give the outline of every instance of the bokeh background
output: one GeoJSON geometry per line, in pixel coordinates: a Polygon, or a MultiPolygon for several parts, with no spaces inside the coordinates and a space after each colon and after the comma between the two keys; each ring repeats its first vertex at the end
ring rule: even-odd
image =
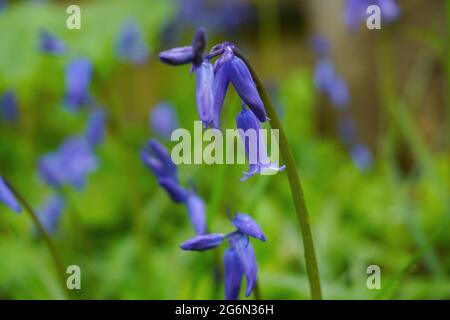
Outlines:
{"type": "MultiPolygon", "coordinates": [[[[233,42],[246,54],[265,83],[280,113],[302,180],[315,241],[324,295],[328,299],[450,299],[450,217],[448,160],[450,112],[449,88],[450,72],[449,37],[450,1],[397,0],[401,14],[389,23],[382,19],[382,30],[367,30],[364,21],[354,31],[347,28],[344,0],[182,1],[137,0],[49,1],[0,1],[0,94],[3,106],[0,115],[0,171],[37,210],[56,191],[65,198],[65,205],[53,237],[65,263],[81,266],[83,288],[74,294],[82,299],[223,299],[223,283],[215,267],[214,252],[196,253],[180,251],[179,244],[194,235],[184,207],[171,202],[139,157],[139,151],[152,136],[171,146],[151,125],[151,110],[160,103],[172,104],[180,127],[191,129],[197,117],[195,102],[195,78],[189,75],[190,66],[173,68],[159,62],[158,51],[189,44],[196,27],[203,26],[208,34],[208,47],[223,41],[233,42]],[[66,138],[82,134],[90,113],[88,106],[73,112],[65,104],[65,71],[72,59],[88,58],[94,70],[89,88],[94,103],[105,111],[106,135],[95,151],[98,164],[81,189],[68,186],[55,190],[41,178],[37,167],[42,156],[57,149],[66,138]],[[324,58],[313,45],[317,36],[327,39],[329,46],[326,56],[348,90],[339,91],[347,102],[339,105],[317,85],[317,64],[324,58]],[[121,56],[118,43],[125,24],[137,27],[144,48],[135,60],[121,56]],[[43,30],[53,34],[67,47],[63,54],[50,54],[41,48],[43,30]],[[66,29],[66,6],[73,4],[81,6],[81,30],[66,29]],[[375,263],[382,271],[382,290],[368,290],[366,268],[375,263]]],[[[245,165],[183,165],[179,167],[182,182],[192,181],[206,203],[209,229],[223,234],[233,230],[226,213],[226,207],[252,215],[267,235],[267,243],[254,242],[259,268],[259,284],[263,299],[308,299],[309,293],[301,240],[285,172],[274,176],[258,176],[239,183],[245,165]]],[[[54,299],[63,297],[47,248],[25,213],[17,214],[0,204],[0,299],[54,299]]],[[[229,90],[222,117],[222,128],[234,128],[240,101],[234,90],[229,90]]]]}

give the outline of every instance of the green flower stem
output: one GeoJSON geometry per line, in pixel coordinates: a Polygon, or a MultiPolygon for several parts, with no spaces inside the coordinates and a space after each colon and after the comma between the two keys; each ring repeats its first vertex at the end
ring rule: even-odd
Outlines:
{"type": "Polygon", "coordinates": [[[275,108],[262,83],[249,61],[237,50],[236,55],[244,61],[249,69],[265,107],[269,118],[271,119],[270,123],[272,128],[279,130],[279,147],[286,166],[286,170],[295,207],[300,226],[303,242],[305,259],[311,294],[311,298],[317,300],[322,299],[321,287],[318,268],[311,229],[307,210],[300,181],[293,156],[280,120],[275,110],[275,108]]]}
{"type": "Polygon", "coordinates": [[[65,270],[62,261],[54,243],[40,221],[37,215],[29,204],[21,194],[5,179],[4,179],[9,188],[15,196],[25,209],[25,211],[29,214],[35,225],[41,234],[51,254],[52,259],[61,285],[62,293],[67,297],[66,285],[65,270]]]}

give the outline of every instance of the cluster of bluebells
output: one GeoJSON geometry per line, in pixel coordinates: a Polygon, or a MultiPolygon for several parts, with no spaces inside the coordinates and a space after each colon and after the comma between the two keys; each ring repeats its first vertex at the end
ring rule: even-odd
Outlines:
{"type": "Polygon", "coordinates": [[[144,41],[139,27],[134,21],[130,20],[123,23],[117,37],[116,42],[116,53],[119,59],[126,62],[134,64],[141,64],[147,61],[150,55],[150,51],[147,45],[144,41]]]}
{"type": "Polygon", "coordinates": [[[366,20],[368,16],[367,9],[370,5],[376,5],[380,8],[381,14],[381,18],[383,22],[390,23],[396,20],[400,15],[400,9],[395,0],[346,0],[345,5],[344,16],[346,25],[349,30],[354,31],[358,28],[360,24],[366,20]]]}
{"type": "Polygon", "coordinates": [[[255,254],[249,236],[263,241],[267,240],[261,228],[249,215],[238,212],[232,220],[232,223],[236,230],[225,235],[221,234],[214,234],[198,235],[193,238],[182,243],[180,247],[184,250],[199,251],[207,250],[219,246],[223,241],[228,240],[228,247],[224,252],[223,260],[225,284],[225,298],[229,300],[234,300],[238,299],[242,281],[245,274],[246,278],[246,287],[245,294],[247,298],[250,295],[256,283],[258,270],[255,254]]]}
{"type": "Polygon", "coordinates": [[[315,37],[313,40],[313,49],[319,58],[316,64],[314,73],[315,83],[316,87],[322,92],[326,93],[330,100],[332,105],[338,112],[338,131],[342,141],[348,149],[354,163],[360,170],[366,170],[371,168],[372,164],[372,155],[370,150],[367,145],[359,141],[356,124],[347,109],[349,102],[349,94],[346,81],[341,76],[337,74],[330,57],[330,45],[327,39],[322,37],[315,37]]]}
{"type": "Polygon", "coordinates": [[[11,90],[6,90],[0,97],[0,119],[10,123],[14,123],[17,122],[18,118],[18,107],[17,98],[15,92],[11,90]]]}
{"type": "MultiPolygon", "coordinates": [[[[243,107],[236,119],[237,128],[240,129],[241,137],[249,130],[260,133],[261,123],[269,120],[266,113],[265,108],[251,74],[245,62],[236,54],[237,49],[232,43],[226,42],[213,46],[209,53],[205,53],[206,43],[206,35],[203,29],[198,29],[194,36],[192,45],[174,48],[160,53],[159,58],[164,62],[170,65],[192,64],[192,71],[195,75],[196,83],[196,100],[198,115],[205,128],[210,127],[215,129],[219,128],[220,115],[229,86],[233,85],[241,99],[243,107]],[[213,66],[211,59],[218,57],[213,66]]],[[[250,167],[248,172],[244,174],[243,180],[268,170],[282,171],[284,167],[279,167],[268,161],[267,152],[262,140],[258,138],[258,144],[249,144],[246,139],[244,142],[246,154],[249,159],[250,167]]]]}
{"type": "Polygon", "coordinates": [[[145,164],[153,174],[161,187],[165,189],[170,198],[176,203],[181,203],[186,206],[190,220],[196,233],[197,234],[201,235],[205,234],[207,227],[206,220],[205,205],[203,199],[197,195],[193,189],[186,189],[180,184],[177,167],[173,162],[168,151],[161,143],[154,139],[153,139],[148,142],[146,147],[141,150],[141,158],[145,164]]]}

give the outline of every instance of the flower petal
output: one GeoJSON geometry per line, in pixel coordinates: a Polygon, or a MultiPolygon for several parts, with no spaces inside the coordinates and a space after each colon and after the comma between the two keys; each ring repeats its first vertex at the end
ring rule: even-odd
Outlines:
{"type": "Polygon", "coordinates": [[[244,274],[239,257],[236,252],[233,248],[229,248],[225,250],[223,258],[224,272],[225,300],[238,300],[241,287],[242,279],[244,274]]]}
{"type": "Polygon", "coordinates": [[[213,121],[214,113],[214,72],[212,64],[209,61],[205,60],[199,66],[194,68],[194,70],[196,77],[196,96],[197,108],[200,120],[207,126],[213,121]]]}
{"type": "Polygon", "coordinates": [[[261,228],[249,215],[242,213],[237,213],[232,221],[233,224],[240,232],[261,240],[262,241],[266,241],[266,238],[261,228]]]}
{"type": "Polygon", "coordinates": [[[202,235],[206,233],[206,213],[205,204],[202,198],[200,198],[197,194],[192,193],[187,197],[186,204],[191,222],[197,234],[202,235]]]}
{"type": "Polygon", "coordinates": [[[192,63],[193,59],[193,51],[192,46],[185,46],[183,47],[178,47],[168,50],[161,52],[159,55],[160,60],[165,63],[176,66],[177,65],[181,65],[189,63],[192,63]]]}
{"type": "Polygon", "coordinates": [[[239,257],[241,264],[246,276],[246,298],[250,295],[256,283],[258,270],[255,254],[252,246],[250,242],[247,237],[242,234],[237,234],[233,235],[230,239],[230,245],[236,252],[239,257]]]}
{"type": "Polygon", "coordinates": [[[161,187],[163,187],[167,192],[171,198],[175,203],[182,203],[186,201],[188,197],[188,191],[181,186],[179,185],[177,181],[171,178],[160,178],[158,181],[161,187]]]}
{"type": "Polygon", "coordinates": [[[0,202],[4,203],[7,206],[12,210],[18,213],[22,210],[19,203],[15,196],[3,178],[3,177],[0,176],[0,202]]]}
{"type": "Polygon", "coordinates": [[[213,248],[221,244],[225,237],[223,234],[209,234],[205,235],[198,235],[191,239],[186,241],[180,245],[181,249],[185,250],[198,251],[209,250],[207,249],[213,248]]]}

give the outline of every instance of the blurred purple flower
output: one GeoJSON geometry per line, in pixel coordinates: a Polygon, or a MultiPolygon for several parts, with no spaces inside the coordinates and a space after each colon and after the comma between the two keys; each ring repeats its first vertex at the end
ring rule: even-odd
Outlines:
{"type": "Polygon", "coordinates": [[[4,11],[4,9],[5,11],[8,5],[8,0],[0,0],[0,12],[4,11]]]}
{"type": "Polygon", "coordinates": [[[59,39],[53,34],[43,29],[40,33],[40,38],[39,47],[42,52],[54,55],[60,55],[66,53],[67,49],[66,45],[63,41],[59,39]]]}
{"type": "Polygon", "coordinates": [[[66,89],[65,102],[66,105],[70,110],[75,111],[79,109],[82,105],[88,103],[90,99],[89,88],[91,80],[92,69],[91,64],[88,59],[80,58],[71,61],[66,67],[65,76],[66,89]]]}
{"type": "Polygon", "coordinates": [[[72,137],[67,139],[66,139],[57,151],[49,153],[41,157],[39,161],[38,168],[39,174],[44,181],[51,186],[55,187],[59,187],[63,185],[69,184],[78,189],[82,189],[84,187],[88,174],[96,170],[98,166],[98,162],[88,141],[83,137],[72,137]]]}
{"type": "Polygon", "coordinates": [[[21,208],[19,203],[17,199],[1,175],[0,178],[0,202],[4,204],[12,210],[16,212],[16,213],[20,213],[21,212],[21,208]]]}
{"type": "Polygon", "coordinates": [[[312,38],[311,43],[315,54],[321,57],[327,57],[330,53],[331,47],[329,42],[328,39],[322,36],[317,36],[317,35],[312,38]]]}
{"type": "Polygon", "coordinates": [[[367,8],[371,5],[376,5],[380,6],[382,23],[385,22],[390,23],[394,21],[399,17],[400,13],[400,9],[397,4],[395,0],[346,0],[344,12],[345,20],[348,29],[352,31],[356,30],[359,26],[361,22],[366,20],[369,15],[367,12],[367,8]]]}
{"type": "Polygon", "coordinates": [[[104,139],[105,133],[105,112],[100,108],[96,108],[91,111],[87,124],[85,131],[85,135],[86,139],[92,147],[96,147],[102,143],[104,139]]]}
{"type": "Polygon", "coordinates": [[[141,150],[141,158],[146,165],[150,169],[157,179],[164,178],[170,178],[178,182],[178,174],[176,165],[174,164],[168,151],[160,142],[155,139],[151,139],[148,143],[146,148],[141,150]]]}
{"type": "Polygon", "coordinates": [[[39,219],[45,230],[51,235],[55,233],[60,220],[60,219],[65,203],[64,199],[59,196],[55,195],[46,200],[47,201],[37,210],[39,219]]]}
{"type": "Polygon", "coordinates": [[[263,136],[261,130],[261,124],[252,111],[248,110],[243,103],[241,112],[237,115],[236,120],[237,127],[242,141],[244,145],[245,150],[249,163],[249,168],[248,172],[244,172],[244,177],[240,179],[242,181],[246,180],[256,174],[261,174],[270,171],[276,172],[284,170],[286,166],[279,167],[275,164],[269,161],[263,136]]]}
{"type": "Polygon", "coordinates": [[[177,181],[171,178],[158,178],[158,182],[162,188],[164,188],[174,203],[184,203],[187,201],[188,197],[189,194],[187,190],[180,185],[177,181]]]}
{"type": "Polygon", "coordinates": [[[353,119],[349,117],[344,117],[339,119],[338,126],[338,131],[343,143],[349,145],[353,144],[357,138],[357,130],[356,125],[353,119]]]}
{"type": "Polygon", "coordinates": [[[195,194],[196,193],[191,192],[186,200],[186,205],[188,212],[190,220],[195,230],[196,234],[201,235],[205,234],[207,226],[206,219],[206,211],[205,204],[202,198],[195,194]]]}
{"type": "Polygon", "coordinates": [[[371,168],[373,163],[372,156],[372,154],[370,150],[367,146],[367,145],[360,143],[359,143],[352,146],[350,151],[352,159],[354,163],[361,171],[365,171],[371,168]]]}
{"type": "Polygon", "coordinates": [[[4,93],[0,98],[0,118],[2,118],[8,122],[16,122],[18,118],[18,111],[16,94],[12,90],[8,90],[4,92],[4,93]]]}
{"type": "Polygon", "coordinates": [[[334,106],[340,109],[344,108],[348,105],[349,101],[349,94],[346,81],[342,77],[337,74],[333,65],[328,58],[322,58],[316,63],[314,77],[316,87],[323,92],[327,94],[331,101],[334,106]]]}
{"type": "Polygon", "coordinates": [[[116,43],[116,48],[117,56],[124,61],[136,64],[140,64],[145,62],[149,57],[150,51],[142,36],[141,31],[139,27],[135,22],[131,21],[126,21],[122,26],[119,32],[116,43]]]}
{"type": "Polygon", "coordinates": [[[171,104],[164,102],[160,102],[153,107],[150,112],[150,124],[152,131],[162,138],[169,140],[173,131],[179,127],[177,115],[175,108],[171,104]]]}

